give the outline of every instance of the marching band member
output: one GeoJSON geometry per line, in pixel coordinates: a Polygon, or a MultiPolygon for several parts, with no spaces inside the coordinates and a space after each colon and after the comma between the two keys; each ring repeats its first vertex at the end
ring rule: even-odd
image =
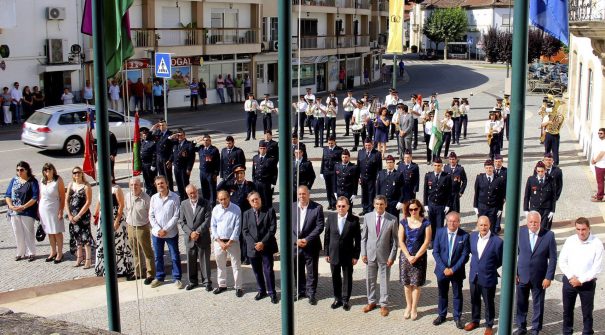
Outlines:
{"type": "Polygon", "coordinates": [[[344,137],[345,136],[349,136],[349,129],[351,124],[351,120],[352,116],[357,104],[357,100],[353,97],[353,93],[350,89],[347,92],[347,97],[343,99],[344,118],[345,122],[346,129],[344,137]]]}
{"type": "Polygon", "coordinates": [[[326,106],[321,103],[321,97],[316,97],[315,103],[311,106],[311,110],[313,113],[313,128],[315,136],[315,147],[323,147],[324,141],[324,130],[325,124],[326,106]]]}
{"type": "Polygon", "coordinates": [[[449,110],[445,112],[445,118],[439,121],[440,123],[439,127],[442,133],[442,144],[439,148],[438,152],[436,153],[437,157],[441,157],[441,147],[445,146],[444,158],[448,157],[450,143],[452,135],[452,130],[454,123],[452,119],[452,111],[449,110]]]}
{"type": "Polygon", "coordinates": [[[262,116],[263,114],[263,132],[266,132],[268,130],[272,130],[272,113],[276,111],[275,110],[273,102],[269,99],[269,94],[264,94],[264,100],[260,102],[260,108],[259,106],[262,116]]]}
{"type": "Polygon", "coordinates": [[[485,133],[487,136],[487,141],[490,149],[489,156],[493,162],[495,155],[499,155],[501,150],[499,137],[501,136],[501,132],[503,125],[499,117],[498,111],[494,107],[494,110],[490,111],[489,120],[485,124],[485,133]]]}
{"type": "Polygon", "coordinates": [[[469,98],[461,98],[460,115],[461,113],[461,134],[463,135],[463,139],[466,139],[467,135],[468,121],[468,115],[470,111],[470,105],[468,99],[469,98]]]}
{"type": "Polygon", "coordinates": [[[452,104],[451,106],[452,116],[452,120],[454,125],[452,129],[452,142],[455,144],[460,144],[459,141],[460,137],[461,125],[460,99],[458,98],[453,98],[452,104]]]}
{"type": "Polygon", "coordinates": [[[251,137],[255,140],[257,115],[256,113],[259,108],[258,102],[254,98],[254,94],[249,92],[248,96],[248,100],[246,100],[244,108],[247,115],[247,135],[245,141],[249,141],[251,137]]]}
{"type": "Polygon", "coordinates": [[[359,144],[359,140],[361,135],[362,141],[365,141],[366,135],[366,125],[370,115],[368,109],[364,107],[364,102],[360,100],[361,101],[357,101],[357,108],[355,108],[353,112],[353,116],[351,122],[352,126],[352,130],[354,138],[354,146],[351,151],[357,151],[359,144]]]}
{"type": "Polygon", "coordinates": [[[559,164],[559,149],[560,137],[559,132],[564,120],[564,115],[558,112],[557,108],[554,105],[550,100],[547,104],[546,113],[542,121],[542,126],[545,127],[545,142],[544,140],[545,153],[552,153],[555,165],[558,166],[559,164]]]}
{"type": "Polygon", "coordinates": [[[312,107],[315,103],[316,98],[314,94],[312,92],[311,88],[307,88],[306,90],[306,94],[304,98],[307,104],[306,119],[310,135],[314,135],[313,134],[312,128],[314,123],[313,120],[313,116],[312,107]]]}
{"type": "Polygon", "coordinates": [[[334,98],[330,98],[327,105],[325,119],[325,127],[327,130],[326,136],[328,139],[331,135],[336,136],[336,119],[338,111],[338,100],[334,98]]]}
{"type": "Polygon", "coordinates": [[[304,139],[304,128],[305,122],[307,118],[306,112],[308,105],[303,94],[299,96],[299,101],[292,104],[293,108],[297,111],[296,112],[298,118],[298,122],[295,125],[294,133],[299,133],[300,140],[304,139]]]}

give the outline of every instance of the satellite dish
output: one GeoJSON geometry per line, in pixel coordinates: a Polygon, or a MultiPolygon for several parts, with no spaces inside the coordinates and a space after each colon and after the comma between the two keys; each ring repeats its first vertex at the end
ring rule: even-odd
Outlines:
{"type": "Polygon", "coordinates": [[[10,54],[10,47],[9,49],[8,45],[0,45],[0,57],[3,58],[8,58],[10,54]]]}
{"type": "Polygon", "coordinates": [[[74,54],[80,54],[81,50],[81,46],[77,44],[73,44],[71,47],[71,53],[74,54]]]}

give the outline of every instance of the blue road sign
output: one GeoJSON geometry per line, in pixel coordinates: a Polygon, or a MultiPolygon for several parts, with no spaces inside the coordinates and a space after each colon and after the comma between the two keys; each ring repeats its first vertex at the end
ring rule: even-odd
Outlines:
{"type": "Polygon", "coordinates": [[[171,55],[168,53],[155,53],[155,76],[159,78],[171,78],[171,55]]]}
{"type": "Polygon", "coordinates": [[[467,42],[470,46],[471,45],[475,42],[474,41],[473,37],[468,37],[467,42]]]}

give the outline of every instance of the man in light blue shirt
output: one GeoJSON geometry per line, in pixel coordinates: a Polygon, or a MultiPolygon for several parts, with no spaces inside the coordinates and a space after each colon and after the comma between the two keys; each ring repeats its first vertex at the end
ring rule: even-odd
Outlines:
{"type": "Polygon", "coordinates": [[[181,281],[180,254],[178,246],[178,228],[177,223],[180,212],[180,199],[179,195],[169,190],[166,177],[161,175],[155,178],[155,185],[157,189],[157,193],[152,196],[150,202],[149,218],[151,225],[152,240],[155,258],[156,278],[152,281],[151,286],[153,288],[160,286],[164,281],[165,277],[164,266],[164,244],[167,244],[171,256],[172,264],[172,275],[174,282],[178,289],[182,289],[184,286],[181,281]]]}
{"type": "Polygon", "coordinates": [[[230,196],[227,191],[223,190],[218,193],[218,198],[219,204],[213,208],[211,219],[211,234],[215,247],[214,251],[217,265],[217,275],[218,287],[214,290],[213,294],[219,294],[227,290],[226,273],[226,266],[227,256],[230,257],[235,285],[236,297],[243,297],[242,280],[240,275],[241,263],[240,257],[241,255],[239,239],[241,225],[241,211],[239,207],[230,201],[230,196]]]}

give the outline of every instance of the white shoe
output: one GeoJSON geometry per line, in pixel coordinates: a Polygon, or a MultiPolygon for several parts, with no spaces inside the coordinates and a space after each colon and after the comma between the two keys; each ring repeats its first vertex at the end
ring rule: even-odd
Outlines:
{"type": "Polygon", "coordinates": [[[175,280],[175,285],[177,288],[178,289],[183,289],[184,287],[184,286],[181,280],[175,280]]]}

